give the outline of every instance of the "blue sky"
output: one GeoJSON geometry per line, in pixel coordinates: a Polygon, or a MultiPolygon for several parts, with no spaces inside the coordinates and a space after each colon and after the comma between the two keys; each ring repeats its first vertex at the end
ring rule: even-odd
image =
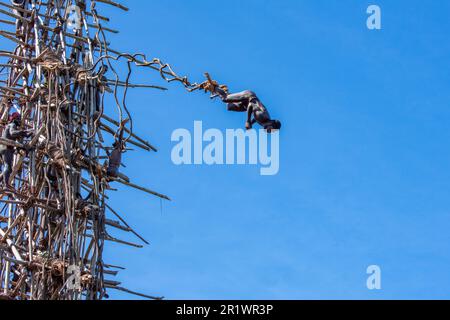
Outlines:
{"type": "MultiPolygon", "coordinates": [[[[256,167],[216,166],[174,166],[170,158],[172,130],[193,127],[194,120],[202,120],[205,127],[222,129],[243,127],[244,115],[228,113],[220,102],[212,102],[203,93],[188,94],[175,84],[169,85],[169,93],[133,91],[129,104],[136,115],[136,129],[161,148],[157,155],[141,153],[127,155],[128,173],[134,180],[169,194],[175,201],[163,204],[162,214],[159,201],[128,190],[114,196],[113,202],[153,244],[141,251],[110,246],[107,257],[128,267],[120,278],[131,288],[175,299],[409,299],[449,298],[450,272],[450,200],[449,95],[450,69],[447,59],[450,55],[448,1],[344,1],[232,0],[221,4],[211,1],[135,1],[127,1],[131,11],[126,16],[115,10],[112,24],[123,32],[112,40],[114,47],[129,51],[139,51],[168,61],[179,73],[190,75],[194,81],[201,81],[203,72],[208,71],[233,91],[248,89],[256,91],[273,115],[283,121],[281,136],[281,171],[276,177],[261,177],[256,167]],[[381,5],[383,30],[370,32],[366,27],[366,9],[370,3],[381,5]],[[382,268],[382,290],[375,292],[366,289],[366,268],[374,263],[382,268]]],[[[161,84],[156,74],[140,72],[135,80],[161,84]]]]}
{"type": "MultiPolygon", "coordinates": [[[[195,120],[201,120],[206,128],[224,129],[243,127],[245,120],[242,114],[228,113],[222,104],[201,93],[188,94],[177,83],[170,84],[167,92],[133,90],[127,103],[134,113],[135,130],[160,148],[157,154],[138,152],[125,154],[127,168],[123,170],[133,181],[170,195],[174,202],[160,204],[159,200],[126,188],[112,195],[112,204],[152,245],[140,250],[109,244],[105,258],[108,263],[122,265],[128,269],[118,277],[127,288],[174,299],[450,299],[450,202],[449,85],[450,81],[449,2],[443,0],[425,1],[301,0],[232,0],[225,2],[198,0],[147,1],[128,0],[129,14],[98,3],[99,10],[112,18],[109,26],[121,30],[120,34],[111,37],[112,47],[120,51],[142,52],[170,63],[178,73],[189,75],[193,81],[202,81],[205,70],[234,91],[250,89],[257,93],[275,118],[282,120],[280,174],[272,177],[259,176],[259,168],[251,166],[174,166],[170,157],[172,131],[179,128],[191,129],[195,120]],[[366,8],[371,4],[381,5],[383,30],[370,32],[366,27],[366,8]],[[382,290],[374,292],[366,288],[366,268],[374,263],[382,268],[382,290]]],[[[164,85],[157,73],[139,70],[133,81],[164,85]]],[[[134,297],[111,292],[111,298],[129,299],[134,297]]]]}

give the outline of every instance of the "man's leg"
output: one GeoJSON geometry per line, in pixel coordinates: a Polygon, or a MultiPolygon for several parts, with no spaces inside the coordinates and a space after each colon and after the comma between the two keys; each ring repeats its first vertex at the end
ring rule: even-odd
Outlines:
{"type": "Polygon", "coordinates": [[[4,163],[4,167],[2,175],[4,183],[5,183],[5,187],[9,186],[9,182],[13,167],[14,155],[14,150],[9,150],[9,149],[4,152],[2,159],[4,163]]]}
{"type": "Polygon", "coordinates": [[[125,181],[129,183],[130,183],[130,178],[124,174],[120,172],[119,171],[117,177],[120,178],[125,181]]]}
{"type": "Polygon", "coordinates": [[[241,103],[228,103],[227,106],[228,111],[239,112],[245,112],[246,110],[241,103]]]}
{"type": "Polygon", "coordinates": [[[5,165],[4,154],[4,150],[3,150],[1,151],[0,152],[0,158],[2,166],[2,169],[0,175],[0,181],[1,187],[5,187],[6,184],[4,182],[4,173],[5,165]]]}

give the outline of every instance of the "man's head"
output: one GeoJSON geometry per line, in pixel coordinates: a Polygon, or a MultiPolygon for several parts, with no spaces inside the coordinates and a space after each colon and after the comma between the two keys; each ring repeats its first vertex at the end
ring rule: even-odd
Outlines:
{"type": "Polygon", "coordinates": [[[15,112],[9,115],[9,123],[11,123],[20,124],[21,120],[21,115],[17,112],[15,112]]]}
{"type": "Polygon", "coordinates": [[[98,75],[102,76],[106,74],[107,73],[109,69],[108,65],[103,65],[99,68],[98,75]]]}
{"type": "Polygon", "coordinates": [[[266,130],[270,133],[274,130],[280,130],[282,125],[281,126],[281,122],[277,120],[272,120],[272,121],[265,125],[264,128],[266,130]]]}
{"type": "Polygon", "coordinates": [[[121,150],[125,149],[125,143],[123,142],[118,141],[120,140],[116,140],[113,144],[113,148],[116,149],[121,149],[121,150]]]}

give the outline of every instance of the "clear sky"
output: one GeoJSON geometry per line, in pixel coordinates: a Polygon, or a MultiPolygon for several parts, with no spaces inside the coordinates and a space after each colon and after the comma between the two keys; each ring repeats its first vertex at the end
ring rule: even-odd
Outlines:
{"type": "MultiPolygon", "coordinates": [[[[123,170],[133,181],[170,195],[174,202],[160,204],[159,200],[127,188],[112,195],[112,204],[152,245],[140,250],[109,244],[105,258],[108,263],[122,265],[128,269],[117,278],[128,288],[172,299],[405,299],[450,298],[450,130],[450,82],[449,1],[279,0],[240,0],[218,1],[196,0],[128,0],[129,14],[98,3],[99,11],[111,17],[110,27],[120,29],[122,33],[111,37],[111,47],[121,51],[142,52],[170,63],[178,73],[188,75],[195,81],[202,81],[205,70],[233,91],[251,89],[257,93],[275,118],[282,120],[280,174],[263,178],[255,166],[174,166],[170,157],[172,131],[179,128],[191,129],[195,120],[201,120],[206,128],[228,129],[244,127],[245,115],[227,112],[223,104],[200,93],[188,94],[177,83],[169,84],[170,91],[162,92],[137,89],[131,92],[128,104],[135,116],[135,131],[159,147],[157,155],[140,152],[125,154],[127,168],[123,170]],[[382,291],[369,291],[366,286],[366,268],[374,263],[382,268],[382,291]],[[381,5],[382,13],[382,31],[368,31],[366,10],[369,4],[381,5]]],[[[163,85],[156,72],[138,71],[134,81],[163,85]]],[[[111,298],[134,298],[111,292],[111,298]]],[[[123,239],[138,241],[124,234],[123,239]]]]}
{"type": "MultiPolygon", "coordinates": [[[[201,82],[203,72],[208,71],[233,91],[249,89],[257,92],[274,117],[282,120],[280,174],[274,177],[261,177],[256,166],[175,167],[170,160],[172,130],[193,127],[194,120],[202,120],[205,127],[222,129],[242,127],[245,121],[242,114],[228,113],[220,102],[212,102],[205,94],[187,94],[176,84],[169,85],[170,92],[133,91],[129,104],[136,115],[136,130],[160,147],[158,155],[141,153],[127,155],[128,173],[135,181],[169,194],[175,201],[163,204],[162,215],[159,201],[129,190],[114,196],[113,202],[153,244],[142,251],[111,246],[107,256],[114,262],[121,263],[128,268],[120,277],[128,287],[174,299],[371,299],[450,298],[450,196],[450,109],[449,20],[450,4],[447,0],[424,1],[234,0],[223,2],[200,0],[147,1],[129,0],[129,14],[114,10],[111,24],[123,32],[112,39],[113,46],[127,51],[140,51],[169,62],[180,73],[201,82]],[[366,10],[369,4],[379,4],[382,10],[382,31],[369,31],[366,27],[366,10]],[[382,268],[382,290],[375,292],[366,289],[366,268],[374,263],[382,268]]],[[[141,72],[136,80],[161,84],[156,75],[141,72]]]]}

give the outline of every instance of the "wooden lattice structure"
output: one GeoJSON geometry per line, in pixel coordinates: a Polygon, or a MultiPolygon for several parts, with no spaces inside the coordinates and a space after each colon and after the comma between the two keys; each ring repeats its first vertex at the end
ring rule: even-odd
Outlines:
{"type": "Polygon", "coordinates": [[[0,50],[0,122],[3,131],[13,111],[21,115],[20,129],[33,133],[22,139],[12,140],[1,138],[0,144],[15,150],[12,174],[8,184],[1,183],[0,191],[0,299],[50,300],[97,300],[106,298],[108,290],[119,290],[133,293],[111,279],[121,268],[109,265],[103,259],[104,244],[110,241],[138,247],[142,245],[122,241],[110,236],[108,230],[112,228],[134,233],[140,240],[146,243],[108,204],[107,192],[114,191],[113,184],[123,184],[169,201],[166,196],[134,184],[123,174],[111,176],[107,169],[108,158],[114,148],[107,141],[119,141],[126,151],[127,146],[152,152],[157,150],[149,143],[133,133],[132,116],[126,105],[127,88],[142,87],[165,90],[159,86],[130,84],[131,68],[141,67],[157,71],[165,81],[179,81],[187,90],[192,91],[202,87],[177,76],[169,66],[156,59],[148,61],[143,54],[123,54],[111,48],[106,34],[118,32],[104,26],[110,19],[99,14],[97,7],[112,5],[119,9],[121,14],[129,9],[109,0],[23,0],[15,0],[10,3],[0,2],[1,26],[0,35],[11,43],[11,50],[0,50]],[[122,61],[129,72],[125,79],[120,79],[115,66],[122,61]],[[104,105],[108,94],[115,105],[104,105]]]}

